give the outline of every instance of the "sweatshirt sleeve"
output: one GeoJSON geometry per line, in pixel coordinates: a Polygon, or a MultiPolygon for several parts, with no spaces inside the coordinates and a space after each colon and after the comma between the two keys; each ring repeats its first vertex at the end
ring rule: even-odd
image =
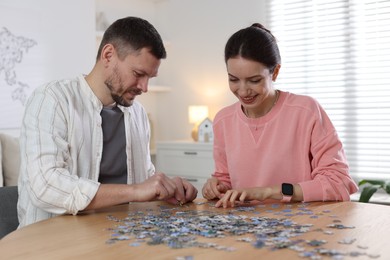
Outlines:
{"type": "Polygon", "coordinates": [[[213,153],[215,165],[215,170],[212,176],[216,178],[223,183],[230,189],[232,188],[230,176],[228,170],[225,146],[222,128],[221,123],[222,122],[218,123],[219,119],[219,115],[217,114],[215,118],[213,126],[214,136],[214,146],[213,153]]]}
{"type": "Polygon", "coordinates": [[[350,194],[355,193],[358,189],[357,185],[352,179],[349,173],[349,168],[345,154],[341,142],[333,125],[324,110],[318,105],[319,116],[315,121],[312,131],[311,141],[312,143],[310,151],[312,159],[311,164],[312,169],[311,176],[311,180],[302,182],[298,182],[303,191],[304,201],[350,201],[350,194]]]}

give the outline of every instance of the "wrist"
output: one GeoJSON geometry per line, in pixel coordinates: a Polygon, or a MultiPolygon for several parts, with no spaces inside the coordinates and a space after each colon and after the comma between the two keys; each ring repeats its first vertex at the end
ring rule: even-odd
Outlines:
{"type": "Polygon", "coordinates": [[[270,199],[275,199],[275,196],[276,192],[275,187],[258,187],[257,189],[256,187],[256,192],[252,194],[255,196],[253,199],[261,201],[263,200],[270,199]]]}
{"type": "Polygon", "coordinates": [[[276,186],[269,187],[270,191],[270,196],[269,194],[268,198],[276,200],[281,200],[282,198],[281,190],[281,186],[280,185],[276,185],[276,186]]]}
{"type": "Polygon", "coordinates": [[[127,197],[129,201],[127,202],[140,202],[145,201],[141,198],[141,194],[142,190],[139,184],[130,184],[132,185],[127,185],[126,193],[126,197],[127,197]]]}

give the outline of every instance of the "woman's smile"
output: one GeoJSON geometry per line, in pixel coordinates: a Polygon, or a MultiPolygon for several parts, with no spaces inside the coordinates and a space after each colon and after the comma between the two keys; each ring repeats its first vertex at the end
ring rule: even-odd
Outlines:
{"type": "Polygon", "coordinates": [[[255,102],[258,95],[253,96],[241,97],[240,98],[242,103],[249,105],[249,104],[253,104],[255,102]]]}

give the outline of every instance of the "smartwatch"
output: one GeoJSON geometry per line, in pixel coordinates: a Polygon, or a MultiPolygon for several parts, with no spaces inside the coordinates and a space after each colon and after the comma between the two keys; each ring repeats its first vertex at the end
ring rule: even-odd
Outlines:
{"type": "Polygon", "coordinates": [[[294,193],[294,189],[292,184],[288,183],[282,183],[281,189],[282,197],[283,195],[281,202],[290,202],[294,193]]]}

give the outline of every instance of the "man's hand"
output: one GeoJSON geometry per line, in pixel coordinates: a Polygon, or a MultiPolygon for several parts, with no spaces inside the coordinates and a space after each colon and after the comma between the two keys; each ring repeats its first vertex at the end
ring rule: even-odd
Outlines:
{"type": "Polygon", "coordinates": [[[134,184],[133,186],[135,190],[134,195],[135,198],[134,201],[144,201],[163,200],[168,199],[175,196],[177,192],[177,187],[175,182],[170,178],[163,173],[157,172],[155,174],[143,182],[138,184],[134,184]]]}
{"type": "Polygon", "coordinates": [[[198,192],[197,190],[191,183],[184,179],[179,177],[174,177],[173,180],[175,182],[176,186],[177,189],[174,197],[168,200],[167,201],[174,204],[178,204],[176,203],[183,204],[193,201],[196,197],[198,192]]]}
{"type": "Polygon", "coordinates": [[[129,185],[127,184],[101,184],[95,196],[85,210],[96,209],[131,202],[142,202],[160,200],[165,200],[175,204],[181,204],[189,202],[195,199],[197,195],[197,191],[195,187],[187,181],[178,177],[172,179],[162,173],[155,173],[155,174],[143,182],[141,183],[129,185]]]}
{"type": "Polygon", "coordinates": [[[138,184],[134,184],[136,200],[137,201],[166,200],[171,203],[178,204],[176,203],[183,204],[192,201],[196,198],[198,190],[190,183],[186,180],[179,177],[170,178],[163,173],[157,172],[155,174],[142,183],[138,184]]]}

